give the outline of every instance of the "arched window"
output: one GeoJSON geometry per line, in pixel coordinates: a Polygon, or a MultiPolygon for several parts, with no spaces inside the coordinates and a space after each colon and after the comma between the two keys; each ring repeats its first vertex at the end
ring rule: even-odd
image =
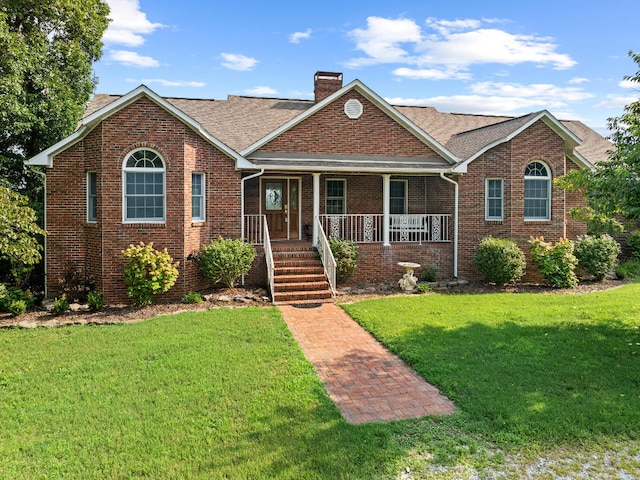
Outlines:
{"type": "Polygon", "coordinates": [[[526,166],[524,178],[524,216],[525,220],[550,220],[551,216],[551,176],[548,167],[540,161],[534,161],[526,166]]]}
{"type": "Polygon", "coordinates": [[[159,154],[152,150],[145,148],[135,150],[128,155],[123,165],[123,221],[131,223],[145,222],[150,223],[165,222],[165,164],[159,154]]]}

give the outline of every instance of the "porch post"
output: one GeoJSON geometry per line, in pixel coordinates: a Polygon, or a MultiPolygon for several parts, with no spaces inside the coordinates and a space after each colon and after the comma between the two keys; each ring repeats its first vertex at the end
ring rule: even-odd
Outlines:
{"type": "Polygon", "coordinates": [[[389,174],[382,175],[383,181],[383,246],[390,246],[390,236],[389,232],[390,226],[390,179],[391,175],[389,174]]]}
{"type": "Polygon", "coordinates": [[[314,246],[318,246],[318,239],[319,235],[318,226],[318,222],[320,211],[320,173],[312,173],[313,179],[313,212],[312,241],[314,246]]]}

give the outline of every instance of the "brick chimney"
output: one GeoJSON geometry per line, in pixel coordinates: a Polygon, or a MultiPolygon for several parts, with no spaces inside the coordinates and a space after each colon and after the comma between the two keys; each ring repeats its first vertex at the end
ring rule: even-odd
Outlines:
{"type": "Polygon", "coordinates": [[[319,71],[315,73],[314,80],[314,88],[315,102],[318,103],[342,88],[343,78],[343,74],[335,72],[327,72],[319,71]]]}

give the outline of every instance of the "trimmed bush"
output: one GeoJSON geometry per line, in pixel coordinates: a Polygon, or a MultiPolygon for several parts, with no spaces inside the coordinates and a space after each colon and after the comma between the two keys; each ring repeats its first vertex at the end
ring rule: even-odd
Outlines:
{"type": "Polygon", "coordinates": [[[191,292],[186,294],[182,297],[182,303],[189,304],[195,304],[200,303],[204,300],[201,294],[196,292],[191,292]]]}
{"type": "Polygon", "coordinates": [[[24,314],[27,310],[27,303],[23,300],[14,300],[8,305],[8,310],[12,315],[17,316],[24,314]]]}
{"type": "Polygon", "coordinates": [[[626,243],[630,250],[631,254],[636,260],[640,260],[640,230],[634,230],[628,235],[626,239],[626,243]]]}
{"type": "Polygon", "coordinates": [[[631,260],[618,265],[615,269],[615,273],[619,279],[635,278],[640,276],[640,261],[636,260],[631,260]]]}
{"type": "Polygon", "coordinates": [[[175,283],[179,273],[177,268],[180,262],[174,263],[166,248],[162,251],[154,250],[152,242],[145,244],[141,242],[138,246],[130,245],[123,253],[125,264],[125,281],[127,285],[127,294],[134,299],[134,305],[141,306],[151,304],[154,295],[167,292],[175,283]]]}
{"type": "Polygon", "coordinates": [[[203,247],[199,255],[198,265],[200,270],[205,277],[215,283],[221,283],[229,288],[235,287],[237,280],[244,274],[248,273],[256,254],[255,248],[251,245],[239,239],[226,239],[219,237],[203,247]]]}
{"type": "Polygon", "coordinates": [[[531,248],[532,261],[538,266],[543,277],[552,285],[556,287],[573,287],[579,282],[575,274],[575,268],[578,262],[574,254],[574,243],[567,239],[562,238],[554,245],[551,243],[545,242],[543,237],[536,238],[531,237],[529,241],[531,248]]]}
{"type": "Polygon", "coordinates": [[[621,250],[619,244],[614,238],[607,234],[599,236],[592,236],[588,235],[579,237],[575,243],[574,254],[578,260],[578,267],[583,270],[586,274],[594,276],[596,280],[602,280],[606,274],[614,269],[621,250]]]}
{"type": "Polygon", "coordinates": [[[87,295],[87,301],[90,311],[95,312],[102,310],[104,303],[104,298],[102,292],[90,291],[87,295]]]}
{"type": "Polygon", "coordinates": [[[426,282],[435,282],[437,279],[437,269],[433,267],[425,267],[422,271],[422,280],[426,282]]]}
{"type": "Polygon", "coordinates": [[[66,294],[62,294],[62,296],[54,299],[53,313],[57,315],[61,315],[69,310],[70,304],[67,298],[66,294]]]}
{"type": "Polygon", "coordinates": [[[473,260],[474,264],[481,275],[489,282],[499,284],[504,284],[517,282],[525,273],[526,263],[525,256],[521,249],[517,246],[516,242],[510,239],[496,238],[488,236],[482,239],[476,250],[476,255],[473,260]]]}
{"type": "Polygon", "coordinates": [[[33,308],[35,304],[35,299],[33,295],[30,291],[24,291],[17,287],[7,287],[0,283],[0,311],[13,313],[11,305],[15,302],[22,302],[25,304],[26,310],[33,308]]]}
{"type": "Polygon", "coordinates": [[[345,281],[355,273],[359,260],[359,251],[357,243],[350,240],[346,240],[330,237],[328,240],[330,248],[336,262],[336,272],[337,280],[341,282],[345,281]]]}

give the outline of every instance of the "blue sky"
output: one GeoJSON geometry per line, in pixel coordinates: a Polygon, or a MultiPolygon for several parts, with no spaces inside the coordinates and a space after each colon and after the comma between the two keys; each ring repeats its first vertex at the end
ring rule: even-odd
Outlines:
{"type": "Polygon", "coordinates": [[[546,109],[561,119],[578,119],[604,134],[607,117],[620,115],[624,106],[640,97],[640,86],[623,81],[624,75],[635,74],[637,67],[626,54],[630,50],[640,53],[640,4],[639,0],[595,1],[559,1],[539,0],[535,2],[486,0],[408,1],[243,1],[108,0],[112,21],[104,37],[104,57],[95,64],[99,93],[126,93],[143,82],[162,96],[225,99],[229,94],[288,98],[313,98],[313,75],[317,70],[343,72],[345,84],[357,78],[393,104],[432,106],[446,112],[516,115],[546,109]]]}

